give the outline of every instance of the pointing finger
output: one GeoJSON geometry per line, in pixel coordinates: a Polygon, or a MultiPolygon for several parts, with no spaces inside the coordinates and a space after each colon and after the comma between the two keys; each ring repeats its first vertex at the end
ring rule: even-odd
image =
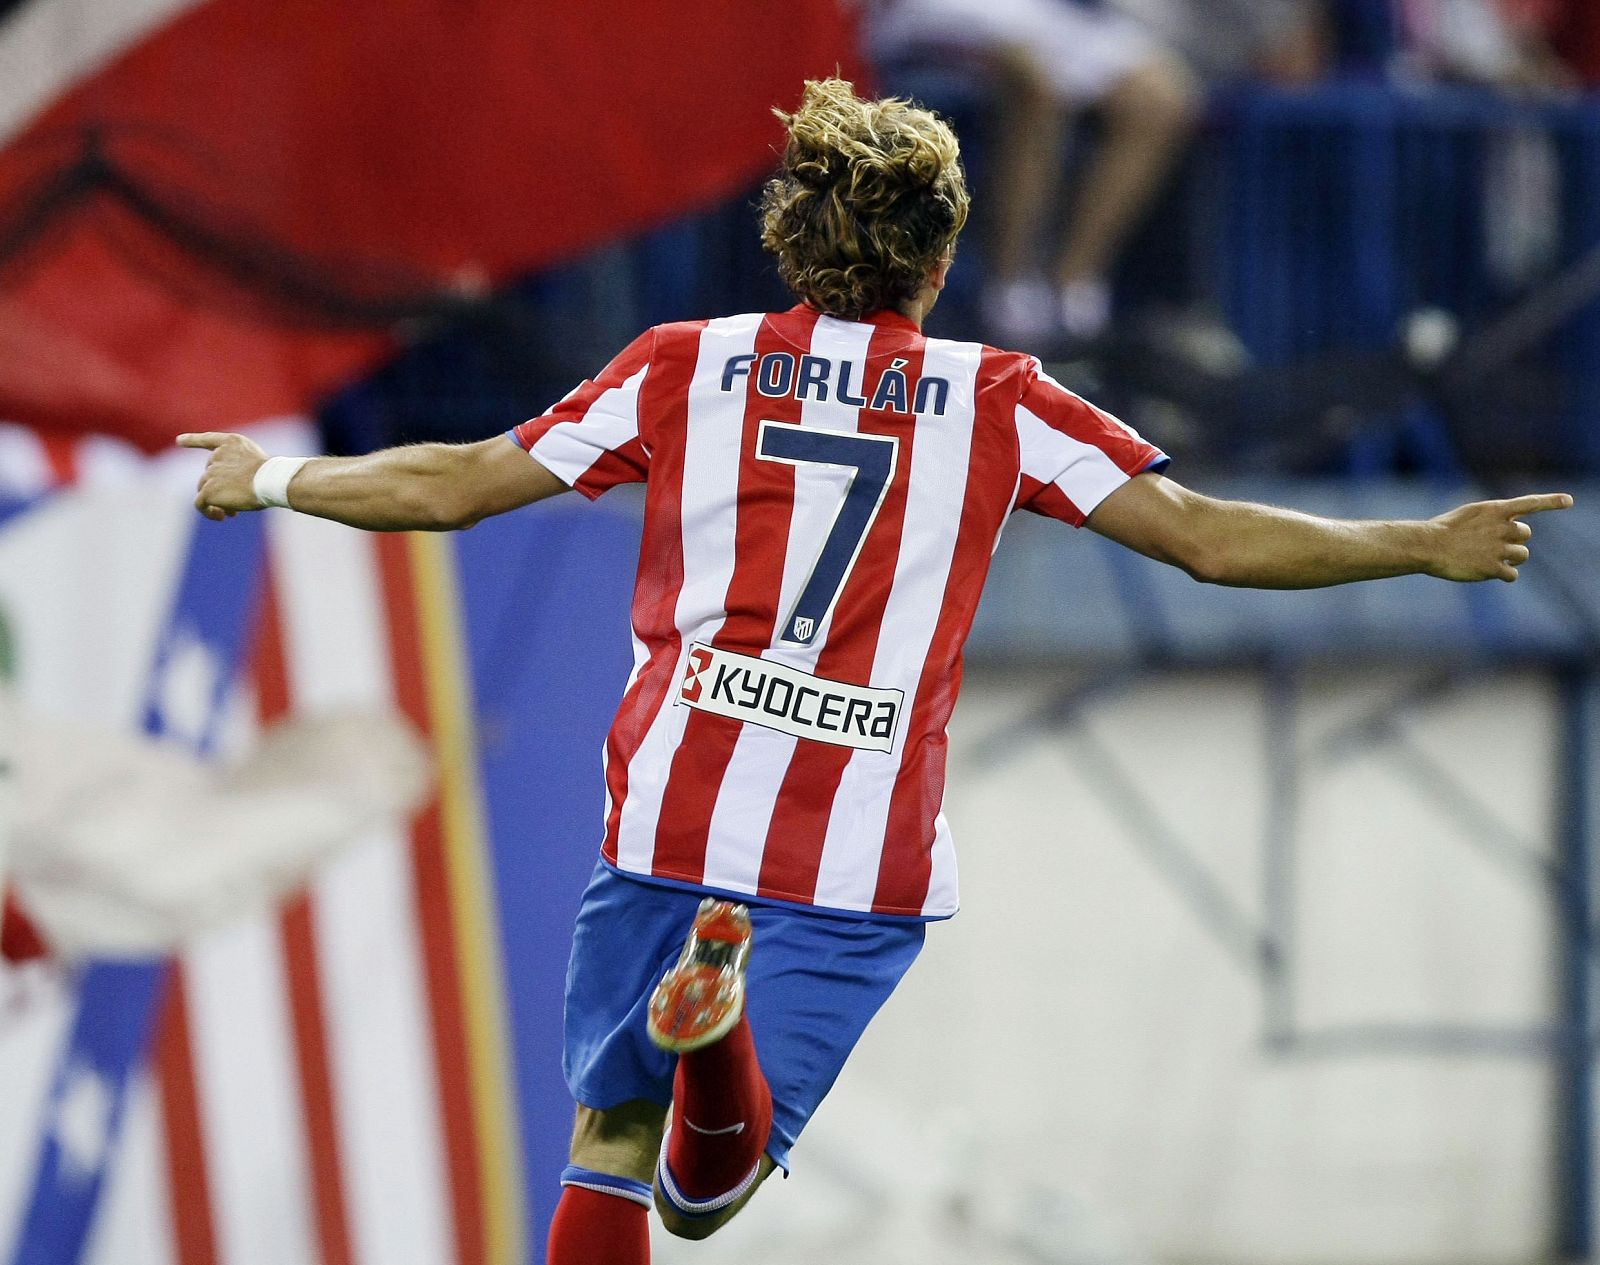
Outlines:
{"type": "Polygon", "coordinates": [[[1501,502],[1502,510],[1512,517],[1552,510],[1570,508],[1574,500],[1569,494],[1559,493],[1530,495],[1514,498],[1501,502]]]}
{"type": "Polygon", "coordinates": [[[176,443],[179,447],[205,449],[214,450],[231,437],[229,433],[219,432],[204,432],[200,433],[185,433],[177,436],[176,443]]]}

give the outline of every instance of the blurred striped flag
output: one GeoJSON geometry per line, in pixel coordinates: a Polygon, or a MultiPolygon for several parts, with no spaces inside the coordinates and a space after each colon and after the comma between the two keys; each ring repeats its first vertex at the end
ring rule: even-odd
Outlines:
{"type": "MultiPolygon", "coordinates": [[[[223,527],[204,524],[181,496],[151,493],[193,483],[194,462],[178,458],[148,465],[99,441],[50,446],[15,428],[0,428],[0,496],[14,500],[80,479],[77,489],[0,524],[0,601],[27,657],[18,693],[39,710],[226,751],[246,742],[253,727],[300,709],[390,702],[433,738],[440,771],[440,794],[413,820],[365,840],[335,861],[300,899],[206,936],[172,963],[94,965],[56,989],[28,989],[0,1015],[0,1074],[8,1106],[0,1115],[0,1260],[22,1265],[345,1265],[523,1262],[526,1257],[515,1096],[509,1082],[498,945],[481,831],[449,550],[439,538],[363,535],[299,515],[244,516],[223,527]]],[[[307,447],[280,433],[279,450],[307,447]]]]}

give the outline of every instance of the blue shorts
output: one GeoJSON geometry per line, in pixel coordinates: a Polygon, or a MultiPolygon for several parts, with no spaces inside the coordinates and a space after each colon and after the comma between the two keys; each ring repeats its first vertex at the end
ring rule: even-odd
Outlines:
{"type": "MultiPolygon", "coordinates": [[[[765,1151],[787,1172],[790,1147],[837,1078],[852,1048],[920,951],[926,930],[923,922],[862,919],[803,910],[794,906],[750,903],[755,936],[748,969],[746,1009],[760,1062],[773,1094],[773,1127],[765,1151]]],[[[566,986],[564,1072],[574,1099],[599,1110],[642,1099],[669,1106],[676,1058],[652,1045],[646,1033],[646,1005],[655,986],[677,958],[704,892],[655,885],[619,874],[601,862],[594,873],[578,914],[566,986]]]]}

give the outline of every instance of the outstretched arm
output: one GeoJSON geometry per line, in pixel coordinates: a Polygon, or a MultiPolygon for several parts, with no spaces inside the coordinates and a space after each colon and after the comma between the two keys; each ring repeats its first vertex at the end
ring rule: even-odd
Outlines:
{"type": "Polygon", "coordinates": [[[1349,521],[1329,519],[1251,503],[1217,500],[1194,492],[1160,475],[1145,473],[1134,478],[1103,501],[1090,515],[1086,524],[1100,534],[1152,558],[1180,567],[1199,581],[1233,586],[1284,589],[1307,588],[1418,573],[1456,581],[1516,580],[1518,567],[1528,559],[1531,530],[1520,518],[1538,512],[1569,507],[1573,499],[1567,494],[1543,494],[1463,505],[1428,521],[1349,521]]]}
{"type": "MultiPolygon", "coordinates": [[[[301,467],[289,482],[288,494],[292,509],[372,531],[451,530],[470,526],[484,518],[566,491],[567,486],[508,437],[499,436],[476,443],[460,445],[426,444],[385,449],[365,456],[314,458],[301,467]]],[[[236,513],[264,508],[253,482],[268,455],[255,443],[243,435],[213,432],[179,435],[178,445],[212,451],[200,481],[195,505],[207,517],[220,521],[236,513]]]]}

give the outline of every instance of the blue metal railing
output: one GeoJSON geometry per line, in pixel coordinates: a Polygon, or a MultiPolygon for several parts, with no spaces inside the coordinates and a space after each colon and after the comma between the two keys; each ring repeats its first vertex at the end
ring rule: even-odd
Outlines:
{"type": "MultiPolygon", "coordinates": [[[[1243,91],[1221,102],[1212,146],[1224,173],[1223,213],[1210,238],[1221,262],[1219,306],[1252,353],[1266,363],[1282,363],[1335,346],[1380,347],[1391,341],[1406,314],[1428,306],[1450,312],[1468,330],[1487,322],[1547,277],[1600,244],[1600,104],[1513,102],[1477,91],[1438,89],[1418,93],[1353,83],[1310,93],[1243,91]],[[1498,276],[1496,237],[1547,231],[1549,250],[1534,276],[1498,276]],[[1551,224],[1506,222],[1492,211],[1528,193],[1507,183],[1529,177],[1549,179],[1551,224]]],[[[1505,424],[1527,432],[1543,451],[1567,453],[1588,469],[1600,468],[1600,303],[1592,303],[1575,319],[1553,332],[1520,363],[1549,389],[1530,391],[1520,417],[1514,400],[1505,424]]],[[[1523,221],[1538,214],[1537,200],[1522,207],[1523,221]]]]}

